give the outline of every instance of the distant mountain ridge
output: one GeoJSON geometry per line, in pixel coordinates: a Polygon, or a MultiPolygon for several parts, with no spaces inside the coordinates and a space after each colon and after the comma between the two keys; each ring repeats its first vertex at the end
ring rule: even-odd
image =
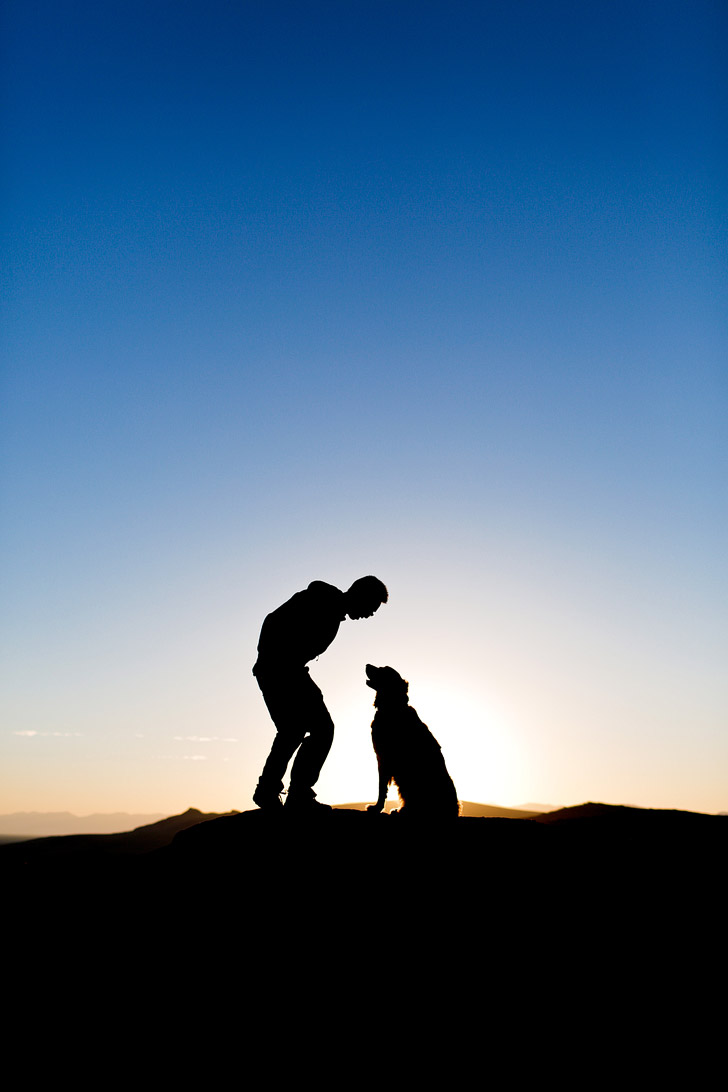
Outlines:
{"type": "MultiPolygon", "coordinates": [[[[531,810],[509,808],[461,800],[461,817],[503,818],[526,819],[542,814],[544,809],[539,807],[531,810]]],[[[365,811],[369,805],[363,802],[333,805],[338,810],[350,810],[365,811]]],[[[387,813],[397,809],[399,805],[398,801],[387,800],[384,807],[387,813]]]]}
{"type": "Polygon", "coordinates": [[[182,814],[161,819],[155,822],[120,832],[44,836],[30,839],[10,840],[2,847],[4,854],[18,852],[22,854],[31,853],[36,856],[69,857],[80,855],[92,855],[117,856],[146,854],[169,845],[179,832],[207,821],[241,814],[237,812],[217,813],[203,813],[193,807],[182,814]]]}
{"type": "Polygon", "coordinates": [[[166,818],[165,813],[135,814],[122,812],[110,813],[96,813],[86,816],[78,816],[69,812],[16,812],[0,816],[0,835],[25,836],[29,837],[60,836],[78,834],[105,834],[126,832],[141,826],[149,825],[166,818]]]}
{"type": "MultiPolygon", "coordinates": [[[[96,813],[86,816],[78,816],[69,812],[17,812],[0,816],[0,842],[74,835],[102,835],[128,833],[141,827],[147,827],[174,817],[165,816],[164,813],[138,814],[121,812],[111,813],[96,813]]],[[[462,800],[462,815],[472,817],[530,818],[543,811],[541,806],[532,808],[507,808],[462,800]]],[[[336,809],[365,811],[369,802],[354,802],[334,805],[336,809]]],[[[398,807],[398,802],[388,801],[385,808],[388,812],[398,807]]],[[[189,809],[185,814],[198,813],[197,809],[189,809]]]]}
{"type": "Polygon", "coordinates": [[[644,808],[633,805],[611,805],[593,802],[562,808],[536,816],[534,821],[540,824],[551,825],[561,825],[574,822],[607,824],[613,829],[620,825],[628,824],[634,829],[643,828],[648,824],[673,824],[709,820],[714,820],[724,813],[706,813],[675,809],[644,808]]]}
{"type": "MultiPolygon", "coordinates": [[[[174,820],[179,820],[179,816],[167,816],[163,813],[96,813],[86,816],[77,816],[69,812],[17,812],[0,815],[0,843],[21,840],[74,835],[103,835],[126,834],[140,828],[174,820]]],[[[541,817],[540,821],[550,822],[567,818],[593,817],[595,809],[612,809],[610,814],[619,815],[624,806],[584,804],[571,808],[533,803],[512,808],[461,800],[461,816],[469,817],[527,819],[541,817]]],[[[369,802],[352,802],[333,805],[338,810],[366,810],[369,802]]],[[[195,815],[205,818],[214,815],[233,813],[202,813],[191,807],[183,814],[187,817],[195,815]]],[[[397,801],[387,801],[385,809],[388,813],[398,807],[397,801]]],[[[638,811],[656,811],[652,809],[634,808],[638,811]]]]}
{"type": "Polygon", "coordinates": [[[574,853],[589,856],[597,869],[605,846],[618,847],[633,871],[641,869],[645,846],[674,863],[678,855],[694,868],[696,862],[724,858],[728,821],[715,815],[656,809],[646,809],[590,802],[550,813],[532,815],[481,805],[471,805],[482,810],[447,824],[420,823],[386,816],[368,816],[362,807],[341,806],[328,813],[302,818],[281,812],[273,815],[256,808],[244,812],[202,813],[196,808],[126,832],[43,837],[0,844],[0,865],[5,873],[40,878],[49,867],[63,877],[73,875],[87,883],[102,870],[106,876],[135,858],[162,878],[169,868],[186,877],[186,864],[197,863],[233,875],[242,859],[273,880],[279,864],[304,880],[320,851],[319,871],[329,854],[324,872],[330,885],[343,860],[352,860],[350,882],[359,883],[354,865],[362,854],[351,849],[367,847],[364,856],[384,866],[402,870],[402,860],[416,861],[429,870],[433,845],[455,856],[466,873],[478,855],[486,850],[491,861],[501,855],[503,861],[530,861],[529,869],[550,868],[554,858],[542,850],[550,845],[571,870],[575,864],[574,853]],[[312,841],[319,848],[311,857],[312,841]]]}
{"type": "Polygon", "coordinates": [[[559,810],[564,806],[562,805],[544,804],[540,803],[528,802],[529,803],[520,804],[515,806],[515,810],[531,811],[540,813],[544,813],[559,810]]]}

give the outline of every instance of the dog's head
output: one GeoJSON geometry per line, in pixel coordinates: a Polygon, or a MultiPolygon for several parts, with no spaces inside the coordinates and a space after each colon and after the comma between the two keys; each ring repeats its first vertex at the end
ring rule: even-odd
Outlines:
{"type": "Polygon", "coordinates": [[[408,698],[408,682],[400,676],[398,672],[389,666],[377,667],[367,663],[366,667],[367,685],[376,691],[375,707],[385,701],[402,701],[407,704],[408,698]]]}

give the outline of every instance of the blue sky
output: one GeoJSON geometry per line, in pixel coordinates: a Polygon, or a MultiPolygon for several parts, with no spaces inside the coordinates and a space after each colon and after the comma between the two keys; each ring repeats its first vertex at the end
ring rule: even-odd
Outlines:
{"type": "Polygon", "coordinates": [[[1,810],[171,810],[246,807],[273,731],[249,671],[263,615],[316,577],[343,586],[371,571],[388,583],[391,601],[371,622],[349,623],[312,672],[326,692],[338,732],[319,795],[334,800],[371,797],[374,790],[363,663],[390,663],[410,679],[412,700],[441,742],[462,797],[502,802],[601,800],[703,810],[726,808],[726,344],[724,7],[717,3],[170,3],[11,3],[4,3],[3,341],[2,426],[3,770],[1,810]]]}

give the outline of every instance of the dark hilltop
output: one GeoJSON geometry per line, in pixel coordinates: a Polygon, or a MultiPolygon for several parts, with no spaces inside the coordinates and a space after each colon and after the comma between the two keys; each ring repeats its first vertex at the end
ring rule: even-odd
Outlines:
{"type": "MultiPolygon", "coordinates": [[[[728,844],[726,817],[590,803],[522,819],[462,817],[449,823],[426,824],[344,808],[306,819],[256,810],[212,815],[193,810],[123,834],[42,838],[0,846],[0,875],[10,896],[12,956],[28,989],[44,982],[72,983],[77,1013],[85,1013],[93,997],[143,997],[154,1007],[156,996],[167,996],[166,1009],[153,1015],[167,1042],[183,1033],[177,1005],[202,1002],[226,1020],[238,1012],[241,998],[253,1005],[258,1032],[282,1011],[287,1026],[298,1025],[304,1012],[309,1031],[332,1018],[346,1028],[353,1012],[373,1014],[400,1001],[459,1033],[485,1004],[521,1014],[526,998],[550,997],[550,1019],[568,1026],[599,1008],[603,1022],[646,982],[671,990],[676,966],[681,976],[711,965],[723,940],[723,876],[728,844]]],[[[529,1001],[533,1021],[544,1005],[529,1001]]]]}
{"type": "Polygon", "coordinates": [[[467,814],[452,822],[417,823],[394,814],[370,815],[353,805],[307,819],[252,810],[222,814],[203,813],[195,809],[125,833],[44,837],[0,846],[0,875],[22,877],[26,888],[61,878],[67,891],[79,891],[122,874],[130,889],[141,894],[192,876],[203,876],[208,889],[233,894],[237,885],[258,888],[264,902],[271,887],[278,891],[279,882],[296,883],[335,901],[340,889],[380,890],[385,876],[391,900],[403,897],[411,884],[426,883],[431,890],[430,901],[448,901],[443,892],[456,890],[460,899],[478,901],[484,886],[517,893],[536,908],[555,896],[581,891],[590,884],[608,891],[640,889],[647,871],[656,883],[670,886],[680,875],[705,891],[711,881],[709,862],[723,859],[728,848],[728,818],[691,812],[588,803],[543,814],[491,808],[481,817],[467,814]]]}

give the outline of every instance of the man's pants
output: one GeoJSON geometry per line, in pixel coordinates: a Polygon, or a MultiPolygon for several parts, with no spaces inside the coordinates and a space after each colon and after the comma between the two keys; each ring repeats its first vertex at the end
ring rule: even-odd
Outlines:
{"type": "Polygon", "coordinates": [[[289,790],[310,789],[316,783],[333,741],[334,724],[324,702],[322,693],[309,675],[308,668],[262,669],[256,665],[255,674],[269,712],[277,730],[277,734],[260,778],[261,783],[274,792],[280,792],[283,788],[282,780],[292,756],[298,750],[292,769],[289,790]]]}

